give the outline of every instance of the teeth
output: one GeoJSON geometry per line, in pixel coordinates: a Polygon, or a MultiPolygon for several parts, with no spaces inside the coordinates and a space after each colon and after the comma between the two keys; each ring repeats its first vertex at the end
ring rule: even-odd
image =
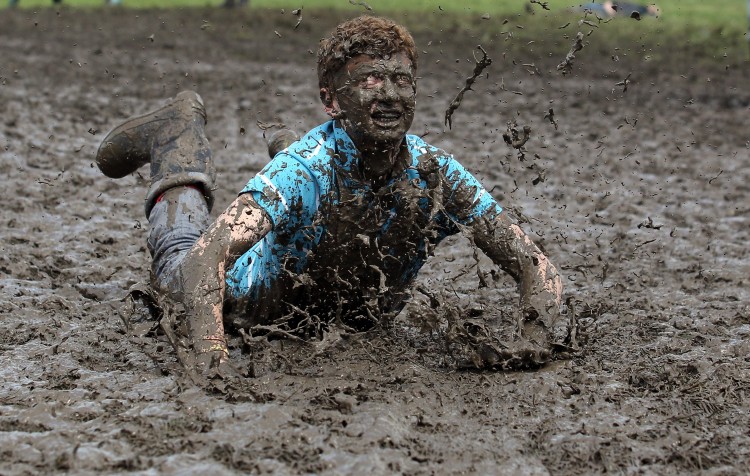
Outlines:
{"type": "Polygon", "coordinates": [[[382,113],[377,113],[373,115],[375,118],[390,119],[396,119],[400,117],[399,113],[390,113],[380,112],[382,113]]]}

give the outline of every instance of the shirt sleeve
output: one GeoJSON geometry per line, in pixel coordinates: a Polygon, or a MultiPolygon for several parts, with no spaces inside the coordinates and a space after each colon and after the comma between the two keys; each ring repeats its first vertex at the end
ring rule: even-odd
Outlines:
{"type": "Polygon", "coordinates": [[[251,193],[253,198],[268,214],[276,230],[288,226],[293,222],[297,223],[304,221],[304,217],[314,212],[315,205],[318,200],[318,185],[312,173],[299,161],[288,153],[280,153],[249,181],[240,193],[251,193]]]}
{"type": "Polygon", "coordinates": [[[481,217],[492,219],[502,212],[502,208],[492,196],[470,172],[449,154],[440,158],[441,169],[446,179],[446,185],[451,188],[444,195],[449,197],[445,204],[446,210],[451,218],[464,225],[469,225],[481,217]]]}

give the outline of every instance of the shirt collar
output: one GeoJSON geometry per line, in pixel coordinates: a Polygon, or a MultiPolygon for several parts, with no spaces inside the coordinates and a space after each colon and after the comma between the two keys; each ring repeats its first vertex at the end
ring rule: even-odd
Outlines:
{"type": "Polygon", "coordinates": [[[335,154],[334,159],[340,167],[348,171],[357,170],[362,158],[360,151],[356,147],[352,140],[342,126],[337,121],[333,121],[333,135],[335,146],[335,154]]]}
{"type": "MultiPolygon", "coordinates": [[[[334,120],[332,122],[334,145],[334,161],[339,168],[347,172],[345,179],[348,185],[362,187],[364,186],[359,177],[359,165],[362,161],[362,157],[361,153],[356,147],[351,138],[338,121],[334,120]]],[[[407,169],[403,172],[411,176],[414,174],[408,172],[416,167],[416,159],[409,145],[409,141],[408,136],[405,136],[402,146],[407,154],[407,169]]],[[[398,177],[394,177],[389,182],[395,181],[398,177]]]]}

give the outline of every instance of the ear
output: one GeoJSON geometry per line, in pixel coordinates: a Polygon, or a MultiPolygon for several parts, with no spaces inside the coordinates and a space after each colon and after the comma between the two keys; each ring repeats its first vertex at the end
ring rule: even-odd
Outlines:
{"type": "Polygon", "coordinates": [[[339,119],[342,115],[340,108],[338,107],[338,103],[333,92],[329,88],[323,87],[325,88],[320,88],[320,99],[324,106],[325,113],[333,119],[339,119]]]}

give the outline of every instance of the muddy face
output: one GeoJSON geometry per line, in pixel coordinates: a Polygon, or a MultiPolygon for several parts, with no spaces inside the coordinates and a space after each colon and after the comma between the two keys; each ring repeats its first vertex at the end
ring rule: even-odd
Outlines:
{"type": "Polygon", "coordinates": [[[332,96],[333,108],[339,110],[342,125],[360,150],[371,150],[375,148],[392,148],[399,145],[412,123],[416,102],[416,84],[413,65],[404,52],[385,58],[377,58],[367,55],[359,55],[349,60],[345,66],[334,76],[334,90],[332,96]]]}

